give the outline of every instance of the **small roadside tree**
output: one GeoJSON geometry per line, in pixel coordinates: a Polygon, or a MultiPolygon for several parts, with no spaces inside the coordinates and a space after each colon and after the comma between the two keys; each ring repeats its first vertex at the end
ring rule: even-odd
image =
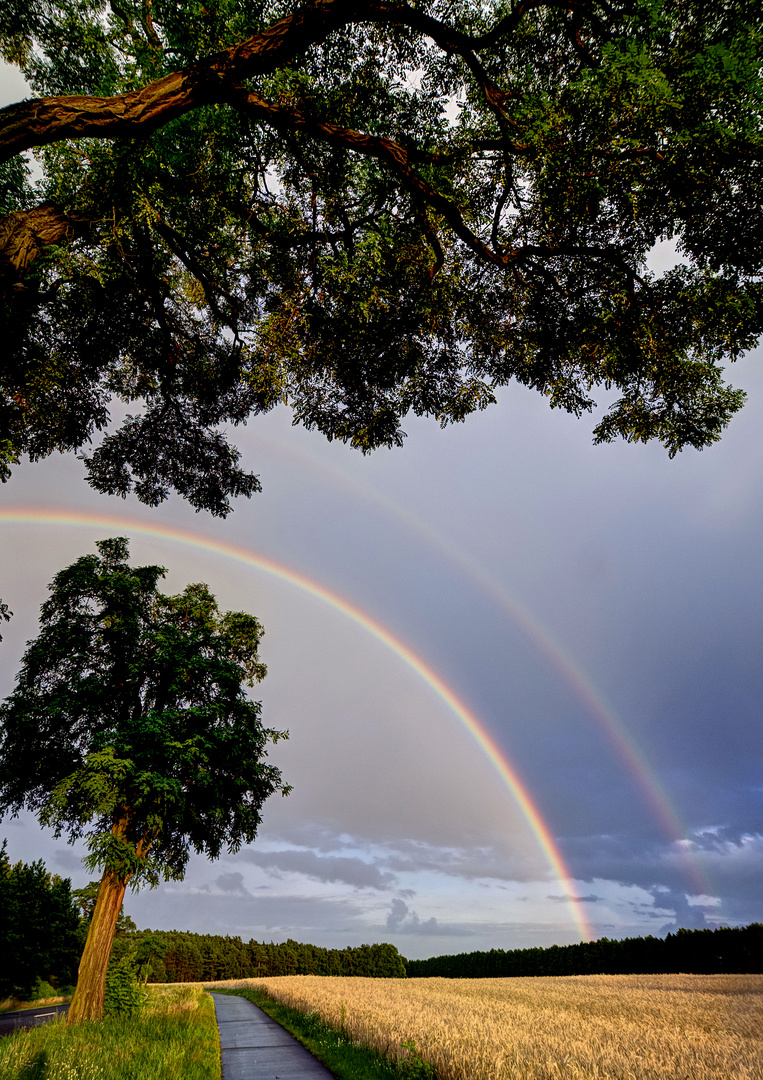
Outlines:
{"type": "Polygon", "coordinates": [[[155,885],[162,879],[182,879],[191,849],[216,859],[223,847],[232,852],[255,837],[264,800],[276,791],[289,792],[277,768],[265,762],[267,744],[287,734],[262,727],[259,704],[248,699],[244,687],[262,679],[266,670],[256,653],[263,630],[255,617],[238,611],[221,614],[206,585],[194,583],[177,596],[165,596],[156,589],[164,567],[129,567],[127,538],[99,541],[99,555],[84,556],[56,575],[41,613],[41,632],[28,646],[13,694],[0,707],[0,814],[28,808],[70,841],[84,837],[89,853],[84,863],[103,872],[68,1017],[70,1023],[102,1015],[107,964],[126,886],[155,885]]]}

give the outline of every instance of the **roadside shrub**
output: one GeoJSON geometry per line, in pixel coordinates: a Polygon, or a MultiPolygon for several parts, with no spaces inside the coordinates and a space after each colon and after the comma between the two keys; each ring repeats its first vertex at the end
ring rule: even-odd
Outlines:
{"type": "Polygon", "coordinates": [[[61,992],[55,988],[47,981],[38,977],[33,986],[30,1000],[34,1001],[38,1001],[50,998],[61,996],[61,992]]]}
{"type": "Polygon", "coordinates": [[[107,972],[104,1003],[104,1015],[127,1017],[134,1015],[146,1001],[146,994],[139,984],[132,964],[127,957],[115,963],[110,964],[107,972]]]}

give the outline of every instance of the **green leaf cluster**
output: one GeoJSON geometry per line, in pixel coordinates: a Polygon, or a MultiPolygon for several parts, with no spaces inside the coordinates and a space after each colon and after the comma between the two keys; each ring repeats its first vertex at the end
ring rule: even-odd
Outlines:
{"type": "Polygon", "coordinates": [[[138,885],[182,876],[191,850],[216,858],[224,848],[232,852],[256,836],[263,801],[276,791],[288,792],[278,769],[266,762],[267,746],[286,734],[262,727],[259,705],[244,690],[266,674],[256,652],[263,631],[254,617],[243,613],[221,614],[206,585],[192,585],[177,596],[163,596],[156,587],[165,570],[158,566],[130,567],[125,538],[99,541],[99,555],[84,556],[57,575],[42,610],[40,635],[28,646],[14,693],[0,706],[0,811],[16,813],[22,806],[37,812],[41,821],[72,840],[83,837],[90,852],[85,863],[138,885]]]}
{"type": "Polygon", "coordinates": [[[133,962],[128,956],[118,960],[112,959],[107,970],[106,976],[104,1006],[104,1015],[128,1017],[134,1016],[145,1004],[147,1000],[147,994],[140,986],[133,962]]]}
{"type": "Polygon", "coordinates": [[[405,417],[412,413],[454,423],[494,402],[496,388],[517,380],[577,416],[592,409],[603,391],[616,390],[614,403],[595,429],[595,439],[659,440],[670,453],[715,442],[744,397],[726,384],[722,366],[753,347],[762,332],[763,18],[758,0],[545,0],[530,4],[437,0],[407,3],[265,0],[110,0],[14,0],[0,25],[3,54],[22,69],[39,100],[0,111],[0,193],[0,278],[7,359],[0,371],[0,444],[6,477],[18,456],[85,448],[89,481],[99,490],[156,504],[176,489],[196,507],[227,514],[231,497],[259,490],[222,429],[287,401],[296,421],[366,451],[403,441],[405,417]],[[647,257],[661,239],[677,242],[680,264],[662,277],[647,270],[647,257]],[[132,407],[120,427],[110,426],[109,405],[115,398],[132,407]],[[22,150],[34,151],[43,176],[31,185],[22,150]]]}

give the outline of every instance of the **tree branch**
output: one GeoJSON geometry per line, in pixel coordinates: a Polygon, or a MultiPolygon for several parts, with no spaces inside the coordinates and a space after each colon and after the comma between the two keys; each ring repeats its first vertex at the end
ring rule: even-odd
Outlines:
{"type": "Polygon", "coordinates": [[[0,110],[0,162],[28,149],[66,139],[89,137],[114,138],[126,135],[147,134],[171,120],[202,105],[224,101],[231,82],[277,70],[315,44],[323,40],[334,30],[350,22],[367,20],[376,10],[388,6],[342,0],[313,0],[259,33],[231,47],[170,74],[138,90],[107,98],[74,95],[23,101],[0,110]]]}
{"type": "Polygon", "coordinates": [[[83,217],[66,214],[55,204],[47,202],[31,209],[13,212],[0,220],[0,279],[7,278],[18,281],[46,246],[70,240],[87,231],[90,223],[83,217]]]}
{"type": "Polygon", "coordinates": [[[378,160],[389,168],[416,202],[429,206],[445,219],[455,234],[481,259],[499,265],[508,265],[510,258],[495,253],[469,229],[454,202],[438,192],[411,167],[407,150],[397,142],[380,136],[373,136],[308,116],[297,106],[283,103],[275,104],[269,102],[256,93],[240,88],[229,100],[230,104],[278,130],[289,132],[300,130],[322,141],[378,160]]]}
{"type": "MultiPolygon", "coordinates": [[[[586,5],[569,0],[532,0],[522,3],[490,32],[477,39],[406,5],[365,0],[310,0],[260,33],[132,92],[105,98],[77,95],[42,98],[17,103],[0,110],[0,162],[31,148],[63,140],[88,137],[111,138],[148,133],[187,112],[204,105],[224,102],[230,86],[253,76],[271,73],[304,53],[311,46],[324,41],[332,31],[354,23],[370,22],[406,26],[430,37],[444,51],[459,54],[472,71],[492,109],[499,113],[503,94],[483,72],[475,51],[512,32],[527,12],[542,6],[586,9],[586,5]]],[[[124,18],[118,4],[112,10],[124,18]]]]}

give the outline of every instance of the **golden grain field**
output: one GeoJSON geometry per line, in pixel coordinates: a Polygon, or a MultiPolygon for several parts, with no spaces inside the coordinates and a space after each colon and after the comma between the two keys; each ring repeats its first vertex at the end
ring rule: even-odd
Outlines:
{"type": "Polygon", "coordinates": [[[763,976],[728,975],[602,976],[487,979],[389,979],[295,976],[229,982],[220,985],[259,986],[274,998],[306,1012],[315,1012],[336,1028],[343,1024],[351,1039],[395,1057],[402,1055],[401,1043],[414,1039],[421,1057],[435,1067],[439,1080],[672,1080],[763,1080],[763,976]]]}

